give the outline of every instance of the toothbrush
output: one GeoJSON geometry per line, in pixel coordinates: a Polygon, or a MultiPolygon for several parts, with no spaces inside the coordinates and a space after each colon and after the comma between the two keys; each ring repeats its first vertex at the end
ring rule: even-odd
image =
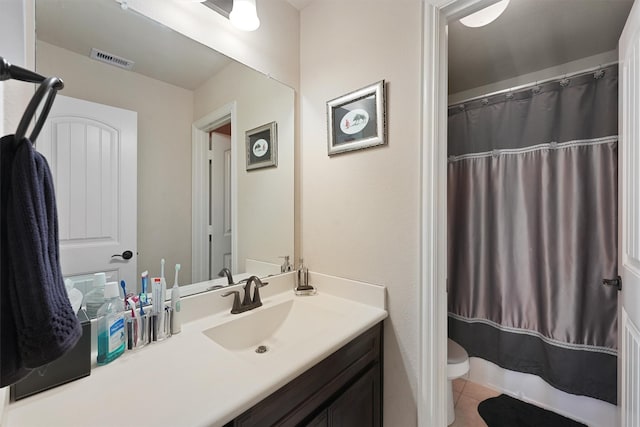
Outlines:
{"type": "Polygon", "coordinates": [[[165,264],[165,260],[163,257],[161,260],[161,274],[158,292],[159,296],[157,308],[159,329],[158,338],[160,340],[165,338],[164,330],[163,329],[165,314],[164,306],[166,297],[166,281],[164,271],[165,264]]]}
{"type": "Polygon", "coordinates": [[[161,318],[164,311],[163,309],[164,305],[164,302],[166,298],[166,289],[165,268],[165,260],[163,257],[161,260],[161,273],[160,277],[161,281],[160,296],[161,300],[160,311],[161,318]]]}
{"type": "Polygon", "coordinates": [[[136,346],[140,332],[141,325],[140,324],[140,319],[137,315],[135,309],[135,302],[132,297],[127,299],[127,300],[131,308],[132,316],[135,322],[136,327],[135,328],[135,334],[133,340],[134,344],[134,348],[136,346]]]}
{"type": "Polygon", "coordinates": [[[125,308],[127,304],[127,298],[126,285],[124,280],[121,280],[120,283],[120,285],[123,291],[124,302],[125,308]]]}
{"type": "Polygon", "coordinates": [[[139,311],[141,316],[144,316],[145,314],[145,310],[144,312],[141,296],[142,298],[142,293],[140,296],[140,304],[139,311]]]}
{"type": "Polygon", "coordinates": [[[136,314],[135,308],[136,304],[134,300],[131,297],[126,300],[128,304],[131,309],[131,314],[132,318],[135,318],[136,314]]]}
{"type": "Polygon", "coordinates": [[[180,304],[180,292],[178,280],[178,275],[181,267],[180,264],[176,264],[175,269],[175,278],[173,287],[171,291],[171,323],[170,321],[171,329],[171,333],[176,334],[181,332],[181,320],[180,313],[181,309],[180,304]]]}
{"type": "Polygon", "coordinates": [[[141,275],[141,283],[142,281],[141,290],[140,300],[141,302],[141,308],[142,310],[142,305],[147,303],[147,298],[148,276],[148,271],[144,271],[141,275]]]}
{"type": "Polygon", "coordinates": [[[176,264],[175,267],[175,273],[174,286],[178,286],[178,275],[181,268],[181,266],[180,264],[176,264]]]}

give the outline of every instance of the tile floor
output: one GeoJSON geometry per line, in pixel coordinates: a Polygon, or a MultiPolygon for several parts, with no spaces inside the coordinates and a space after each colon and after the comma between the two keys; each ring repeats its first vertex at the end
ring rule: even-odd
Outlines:
{"type": "Polygon", "coordinates": [[[453,389],[454,405],[456,417],[454,422],[450,427],[488,427],[478,413],[477,408],[480,402],[488,398],[500,395],[501,393],[494,390],[469,381],[462,378],[453,381],[453,389]]]}

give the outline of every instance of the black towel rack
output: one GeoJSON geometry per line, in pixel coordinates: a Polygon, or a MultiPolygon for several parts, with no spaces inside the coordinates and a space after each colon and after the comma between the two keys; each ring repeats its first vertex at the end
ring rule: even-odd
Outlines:
{"type": "Polygon", "coordinates": [[[2,57],[0,57],[0,81],[10,80],[9,79],[40,84],[35,94],[29,103],[21,119],[15,134],[16,139],[20,140],[25,137],[29,124],[35,115],[38,107],[44,98],[46,98],[45,104],[29,138],[34,143],[49,113],[58,90],[64,89],[64,82],[60,79],[56,77],[45,77],[32,71],[11,64],[2,57]]]}
{"type": "MultiPolygon", "coordinates": [[[[42,83],[45,79],[45,77],[39,74],[15,65],[13,65],[0,56],[0,81],[3,81],[11,79],[27,82],[36,83],[42,83]]],[[[54,87],[56,90],[60,90],[64,88],[64,84],[62,80],[56,78],[57,80],[54,87]]]]}

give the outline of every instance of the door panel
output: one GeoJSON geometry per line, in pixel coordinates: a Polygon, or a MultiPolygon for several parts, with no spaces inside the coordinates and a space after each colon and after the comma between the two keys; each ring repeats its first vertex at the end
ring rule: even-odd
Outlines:
{"type": "Polygon", "coordinates": [[[37,149],[48,159],[54,179],[59,219],[59,234],[62,272],[65,277],[92,274],[96,272],[109,272],[110,280],[126,280],[128,289],[135,291],[137,282],[136,250],[137,238],[137,113],[117,108],[58,95],[37,143],[37,149]],[[127,261],[111,255],[119,254],[130,249],[135,256],[127,261]]]}
{"type": "Polygon", "coordinates": [[[622,345],[619,353],[621,372],[621,425],[625,427],[640,427],[640,335],[637,330],[640,323],[640,247],[640,77],[640,7],[637,1],[632,9],[620,39],[619,48],[619,62],[620,82],[619,87],[620,117],[619,134],[620,138],[619,157],[620,243],[620,272],[623,282],[621,297],[621,325],[622,345]]]}
{"type": "Polygon", "coordinates": [[[211,168],[210,197],[210,223],[211,227],[210,244],[210,253],[211,277],[215,278],[218,272],[224,267],[232,269],[231,262],[231,139],[229,135],[211,132],[211,157],[210,164],[211,168]]]}

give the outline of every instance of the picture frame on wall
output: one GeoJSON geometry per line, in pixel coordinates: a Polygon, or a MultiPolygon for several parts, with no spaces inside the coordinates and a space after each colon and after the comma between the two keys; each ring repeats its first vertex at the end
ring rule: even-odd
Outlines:
{"type": "Polygon", "coordinates": [[[246,171],[270,167],[277,167],[277,123],[274,121],[250,130],[246,132],[246,142],[247,158],[246,171]]]}
{"type": "Polygon", "coordinates": [[[341,153],[387,144],[386,132],[385,80],[375,83],[327,102],[328,142],[328,155],[330,156],[341,153]]]}

